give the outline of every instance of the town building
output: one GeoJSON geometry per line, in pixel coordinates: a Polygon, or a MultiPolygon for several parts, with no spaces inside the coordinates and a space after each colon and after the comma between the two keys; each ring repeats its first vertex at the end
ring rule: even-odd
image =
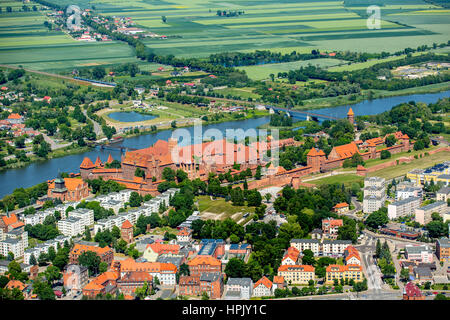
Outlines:
{"type": "Polygon", "coordinates": [[[210,299],[219,299],[222,297],[224,289],[223,277],[221,273],[215,272],[210,273],[205,273],[200,275],[194,276],[180,276],[179,285],[179,291],[180,295],[192,295],[199,296],[203,294],[204,292],[208,295],[210,299]]]}
{"type": "Polygon", "coordinates": [[[290,246],[295,248],[300,251],[300,253],[307,249],[311,250],[314,254],[314,256],[318,256],[321,248],[321,244],[320,240],[314,239],[292,239],[290,245],[290,246]]]}
{"type": "Polygon", "coordinates": [[[447,187],[443,187],[439,190],[437,191],[436,196],[437,201],[442,201],[447,202],[450,197],[450,188],[448,185],[447,187]]]}
{"type": "Polygon", "coordinates": [[[165,244],[158,242],[154,242],[154,243],[147,245],[143,255],[143,258],[150,262],[156,262],[158,258],[160,255],[171,256],[178,256],[180,252],[180,246],[177,244],[165,244]]]}
{"type": "Polygon", "coordinates": [[[401,217],[413,215],[414,214],[416,209],[420,207],[422,200],[422,198],[418,197],[409,197],[405,198],[401,199],[403,200],[396,201],[388,205],[388,218],[391,220],[397,219],[401,217]]]}
{"type": "Polygon", "coordinates": [[[153,282],[157,277],[161,285],[174,286],[176,285],[176,279],[177,267],[171,263],[151,262],[138,262],[131,258],[127,258],[129,259],[118,261],[114,261],[113,265],[113,269],[118,271],[121,277],[125,275],[125,273],[135,271],[144,271],[149,273],[153,278],[153,282]]]}
{"type": "Polygon", "coordinates": [[[143,271],[134,271],[132,272],[126,272],[124,275],[117,279],[117,287],[121,293],[125,295],[129,295],[133,296],[137,288],[141,288],[147,283],[150,287],[150,291],[153,284],[153,278],[151,274],[147,272],[143,271]]]}
{"type": "Polygon", "coordinates": [[[339,203],[337,204],[333,207],[333,211],[339,214],[345,213],[349,211],[349,205],[347,203],[343,202],[344,203],[339,203]]]}
{"type": "Polygon", "coordinates": [[[405,286],[403,292],[403,300],[425,300],[425,297],[417,286],[412,282],[408,282],[405,286]]]}
{"type": "Polygon", "coordinates": [[[206,255],[198,255],[187,263],[190,271],[190,275],[195,276],[199,276],[205,273],[213,273],[222,272],[222,267],[221,261],[216,258],[212,256],[206,255]]]}
{"type": "Polygon", "coordinates": [[[180,242],[191,242],[192,240],[192,233],[189,228],[184,227],[179,230],[177,234],[177,241],[180,242]]]}
{"type": "Polygon", "coordinates": [[[396,195],[396,199],[397,201],[405,199],[412,197],[417,197],[422,198],[423,194],[423,191],[421,187],[417,187],[416,186],[412,187],[402,188],[400,190],[397,186],[396,195]]]}
{"type": "Polygon", "coordinates": [[[450,260],[450,243],[449,238],[441,238],[436,241],[436,255],[440,262],[449,262],[450,260]]]}
{"type": "Polygon", "coordinates": [[[86,182],[79,178],[56,178],[56,179],[48,181],[48,186],[47,197],[54,199],[59,199],[63,202],[68,201],[80,201],[85,198],[89,196],[89,188],[87,182],[86,182]]]}
{"type": "Polygon", "coordinates": [[[65,267],[63,274],[63,279],[64,287],[67,291],[71,290],[75,292],[81,291],[87,285],[89,278],[88,268],[84,266],[74,264],[70,264],[65,267]]]}
{"type": "Polygon", "coordinates": [[[385,180],[384,178],[374,177],[369,177],[364,180],[364,186],[363,193],[364,191],[363,204],[363,213],[371,213],[378,210],[383,206],[386,199],[385,180]]]}
{"type": "Polygon", "coordinates": [[[108,294],[115,295],[117,288],[117,281],[120,276],[117,272],[108,271],[101,274],[95,278],[86,285],[82,289],[83,296],[93,299],[98,295],[104,295],[108,294]]]}
{"type": "Polygon", "coordinates": [[[17,228],[5,233],[2,232],[0,240],[0,254],[7,257],[10,251],[14,256],[14,258],[19,258],[24,256],[25,249],[28,247],[28,232],[21,229],[23,228],[17,228]]]}
{"type": "Polygon", "coordinates": [[[7,233],[15,229],[23,229],[24,227],[24,223],[18,219],[18,216],[14,213],[8,214],[10,213],[6,213],[6,215],[4,215],[0,216],[0,229],[1,229],[3,233],[7,233]]]}
{"type": "Polygon", "coordinates": [[[278,269],[277,275],[283,277],[288,284],[308,284],[310,280],[315,280],[315,267],[308,265],[281,265],[278,269]]]}
{"type": "Polygon", "coordinates": [[[418,186],[422,186],[426,183],[430,183],[432,181],[436,184],[439,182],[443,183],[446,186],[448,186],[450,182],[450,160],[440,164],[437,164],[432,167],[425,169],[414,169],[408,172],[406,176],[409,180],[411,180],[414,184],[418,186]]]}
{"type": "Polygon", "coordinates": [[[432,263],[433,261],[433,252],[429,246],[427,245],[406,245],[405,248],[405,258],[409,261],[413,261],[425,263],[432,263]]]}
{"type": "Polygon", "coordinates": [[[438,201],[427,205],[426,206],[415,209],[415,221],[421,224],[421,225],[425,225],[432,221],[431,217],[432,213],[437,212],[442,217],[449,211],[449,207],[448,207],[446,202],[442,201],[438,201]]]}
{"type": "Polygon", "coordinates": [[[286,251],[281,261],[281,265],[297,265],[297,262],[299,262],[300,251],[297,248],[293,247],[289,247],[286,251]]]}
{"type": "Polygon", "coordinates": [[[322,219],[322,227],[323,235],[325,238],[332,239],[337,239],[338,233],[338,229],[343,226],[343,220],[341,219],[337,219],[330,218],[326,219],[322,219]]]}
{"type": "Polygon", "coordinates": [[[272,296],[274,292],[275,288],[274,290],[273,282],[269,280],[266,276],[264,276],[256,282],[253,287],[253,296],[256,297],[272,296]]]}
{"type": "Polygon", "coordinates": [[[359,282],[363,281],[363,275],[362,266],[358,265],[347,265],[343,266],[334,264],[335,265],[329,265],[326,269],[326,279],[325,284],[330,285],[334,284],[334,279],[339,281],[342,279],[350,281],[352,278],[355,282],[359,282]]]}
{"type": "Polygon", "coordinates": [[[102,262],[106,262],[110,266],[112,262],[114,257],[113,250],[107,246],[103,248],[97,246],[84,244],[76,243],[72,249],[69,254],[69,260],[71,264],[78,264],[78,259],[81,254],[88,251],[92,251],[92,252],[96,253],[96,255],[100,257],[101,261],[102,262]]]}
{"type": "Polygon", "coordinates": [[[358,250],[354,247],[350,245],[344,250],[344,260],[346,265],[361,265],[361,258],[358,250]]]}
{"type": "Polygon", "coordinates": [[[253,291],[253,282],[251,278],[228,278],[226,286],[226,293],[224,299],[229,300],[248,300],[252,297],[253,291]]]}

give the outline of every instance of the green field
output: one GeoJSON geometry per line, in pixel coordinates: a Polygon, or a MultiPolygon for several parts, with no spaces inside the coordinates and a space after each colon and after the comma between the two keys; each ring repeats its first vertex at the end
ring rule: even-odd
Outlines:
{"type": "MultiPolygon", "coordinates": [[[[447,161],[450,157],[450,153],[445,151],[441,152],[420,158],[409,163],[405,163],[395,166],[390,167],[373,172],[369,172],[368,176],[378,176],[383,178],[390,179],[404,175],[408,172],[416,168],[421,168],[421,169],[433,166],[433,165],[447,161]]],[[[423,153],[427,152],[423,149],[423,153]]]]}
{"type": "MultiPolygon", "coordinates": [[[[383,4],[381,30],[367,29],[366,16],[367,1],[334,1],[310,0],[302,1],[282,0],[275,3],[269,0],[253,1],[234,0],[227,2],[215,2],[211,0],[195,0],[187,2],[180,0],[129,0],[49,0],[61,5],[76,4],[82,8],[95,7],[95,12],[108,16],[130,16],[141,27],[161,35],[167,35],[167,39],[154,38],[143,40],[147,47],[156,54],[189,57],[204,57],[214,53],[229,51],[250,51],[262,49],[284,52],[307,52],[313,49],[328,50],[344,50],[374,52],[387,51],[393,52],[408,47],[416,47],[420,45],[447,42],[450,11],[421,0],[378,0],[376,4],[383,4]],[[232,17],[219,17],[216,10],[244,10],[244,15],[232,17]],[[161,16],[167,16],[167,23],[162,22],[161,16]]],[[[22,2],[0,0],[0,7],[12,6],[14,12],[8,13],[4,8],[0,14],[0,63],[19,64],[38,70],[66,70],[101,64],[106,65],[135,61],[132,50],[123,43],[79,43],[60,31],[48,31],[43,24],[46,18],[42,12],[21,12],[22,2]]],[[[290,70],[299,66],[295,63],[249,67],[249,75],[255,79],[264,79],[271,73],[290,70]]],[[[336,60],[325,66],[339,68],[340,61],[336,60]]],[[[354,68],[366,66],[360,64],[354,68]]],[[[27,6],[35,5],[29,2],[27,6]]]]}
{"type": "Polygon", "coordinates": [[[315,59],[303,61],[299,61],[282,63],[268,64],[253,66],[240,67],[241,70],[245,70],[247,74],[251,79],[256,80],[268,79],[271,73],[276,76],[279,72],[287,72],[291,70],[295,70],[306,66],[310,64],[315,66],[319,66],[324,68],[339,65],[345,63],[344,61],[336,59],[328,58],[322,58],[320,59],[315,59]]]}

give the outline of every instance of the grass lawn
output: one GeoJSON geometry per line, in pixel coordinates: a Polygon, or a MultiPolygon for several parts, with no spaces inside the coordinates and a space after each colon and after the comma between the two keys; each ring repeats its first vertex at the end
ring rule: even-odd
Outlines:
{"type": "Polygon", "coordinates": [[[246,212],[254,213],[255,208],[244,206],[233,206],[231,201],[226,201],[222,198],[218,198],[215,200],[211,200],[210,196],[197,196],[199,210],[201,214],[206,216],[210,219],[214,219],[213,215],[220,215],[218,219],[223,220],[227,218],[231,218],[236,221],[239,221],[246,212]],[[237,214],[241,212],[243,214],[237,214]]]}
{"type": "Polygon", "coordinates": [[[400,165],[390,167],[373,172],[368,173],[368,176],[378,176],[386,179],[390,179],[404,175],[408,172],[416,168],[426,168],[434,165],[435,164],[441,163],[450,159],[450,152],[443,151],[438,153],[420,158],[413,161],[409,163],[404,163],[400,165]]]}
{"type": "Polygon", "coordinates": [[[358,182],[363,181],[364,178],[355,174],[340,174],[338,175],[332,176],[310,181],[307,181],[307,183],[316,184],[316,185],[331,184],[337,183],[341,184],[344,183],[345,185],[349,185],[355,182],[360,183],[358,182]]]}

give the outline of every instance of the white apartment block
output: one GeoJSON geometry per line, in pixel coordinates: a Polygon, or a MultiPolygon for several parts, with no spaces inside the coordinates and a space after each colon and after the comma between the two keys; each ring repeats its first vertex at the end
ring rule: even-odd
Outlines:
{"type": "Polygon", "coordinates": [[[24,232],[18,231],[11,231],[13,232],[4,233],[3,235],[4,239],[0,243],[0,255],[7,256],[9,252],[13,253],[15,258],[23,257],[25,249],[28,247],[28,234],[25,230],[24,232]]]}
{"type": "Polygon", "coordinates": [[[422,197],[410,197],[392,203],[388,205],[388,218],[391,220],[406,216],[413,215],[415,211],[415,209],[419,208],[422,201],[422,197]]]}
{"type": "Polygon", "coordinates": [[[295,248],[299,250],[301,254],[304,250],[308,249],[311,250],[314,254],[314,256],[318,256],[321,248],[321,245],[320,240],[312,239],[292,239],[290,243],[290,246],[295,248]]]}
{"type": "Polygon", "coordinates": [[[85,225],[82,220],[81,218],[77,218],[72,216],[73,217],[68,217],[67,219],[58,221],[57,226],[59,231],[64,235],[70,237],[74,237],[80,234],[81,235],[85,230],[85,225]]]}
{"type": "Polygon", "coordinates": [[[58,247],[58,243],[61,247],[64,246],[64,241],[68,240],[69,242],[70,238],[65,236],[60,235],[53,240],[49,240],[43,243],[39,244],[32,248],[25,250],[24,255],[24,263],[29,264],[30,264],[30,259],[32,255],[35,257],[36,261],[37,261],[41,253],[48,253],[49,246],[53,246],[55,250],[56,251],[58,247]]]}
{"type": "Polygon", "coordinates": [[[385,178],[373,177],[369,177],[364,180],[364,187],[363,210],[364,213],[370,213],[376,211],[381,208],[384,204],[386,197],[385,182],[385,178]]]}
{"type": "Polygon", "coordinates": [[[438,201],[431,204],[415,209],[415,221],[423,225],[425,225],[432,221],[431,215],[435,212],[439,213],[440,216],[444,218],[445,216],[449,211],[449,207],[448,207],[446,202],[442,201],[438,201]]]}
{"type": "Polygon", "coordinates": [[[396,194],[396,201],[406,199],[412,197],[419,197],[421,198],[423,194],[422,188],[418,187],[407,187],[409,188],[397,189],[396,194]]]}
{"type": "Polygon", "coordinates": [[[363,212],[366,213],[371,213],[378,210],[384,205],[385,199],[386,198],[380,198],[373,196],[368,196],[370,197],[365,197],[363,200],[363,212]]]}
{"type": "Polygon", "coordinates": [[[69,212],[68,217],[80,218],[81,220],[83,231],[85,226],[90,226],[94,224],[94,212],[92,209],[80,208],[69,212]]]}
{"type": "Polygon", "coordinates": [[[328,256],[339,257],[344,256],[344,252],[347,247],[353,243],[349,240],[324,240],[322,244],[322,249],[321,251],[323,256],[328,256]]]}
{"type": "Polygon", "coordinates": [[[344,256],[344,252],[347,247],[352,244],[350,240],[325,240],[321,241],[316,239],[292,239],[290,243],[290,247],[294,247],[300,251],[300,253],[307,249],[311,250],[314,254],[314,256],[330,256],[339,257],[344,256]]]}

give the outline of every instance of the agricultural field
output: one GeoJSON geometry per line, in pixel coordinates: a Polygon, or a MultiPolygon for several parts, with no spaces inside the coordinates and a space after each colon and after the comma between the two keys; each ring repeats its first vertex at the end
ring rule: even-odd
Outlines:
{"type": "Polygon", "coordinates": [[[303,1],[297,3],[287,0],[274,3],[270,1],[247,1],[213,2],[209,0],[199,0],[186,2],[181,0],[152,2],[135,0],[129,2],[106,0],[92,1],[98,11],[106,15],[125,15],[131,17],[139,25],[161,35],[167,35],[167,39],[150,39],[145,42],[148,47],[157,54],[172,54],[180,56],[206,56],[212,53],[228,51],[242,51],[260,49],[268,49],[276,51],[309,51],[313,48],[332,50],[350,50],[378,52],[383,50],[373,38],[383,38],[384,48],[389,47],[394,51],[409,46],[415,47],[424,44],[440,43],[448,40],[445,32],[448,28],[448,11],[420,0],[394,1],[376,1],[383,4],[381,30],[368,30],[366,23],[366,12],[367,4],[350,1],[303,1]],[[217,10],[231,10],[244,11],[243,15],[232,17],[220,17],[216,15],[217,10]],[[161,16],[167,17],[166,23],[162,22],[161,16]],[[408,20],[408,16],[414,17],[408,20]]]}
{"type": "Polygon", "coordinates": [[[323,68],[326,68],[343,64],[347,64],[347,62],[338,59],[326,58],[320,59],[315,59],[303,61],[298,61],[282,63],[266,64],[261,65],[240,67],[241,70],[245,70],[249,77],[254,80],[259,80],[268,79],[270,76],[270,74],[274,74],[276,77],[279,72],[287,72],[291,70],[295,70],[306,66],[310,64],[315,66],[319,66],[323,68]]]}
{"type": "MultiPolygon", "coordinates": [[[[299,52],[309,52],[313,49],[379,52],[388,48],[393,51],[425,44],[440,43],[448,41],[449,10],[420,0],[381,0],[382,24],[379,30],[367,29],[365,12],[368,2],[359,0],[345,1],[308,0],[297,2],[285,0],[275,3],[269,0],[216,2],[209,0],[182,1],[114,0],[49,0],[61,5],[76,4],[83,8],[90,8],[105,16],[130,16],[138,26],[160,35],[166,35],[167,39],[153,38],[143,41],[150,50],[159,55],[172,55],[184,57],[205,57],[211,54],[229,51],[250,51],[262,49],[286,53],[295,50],[299,52]],[[218,10],[227,11],[244,11],[241,15],[229,17],[216,15],[218,10]],[[162,16],[168,20],[163,23],[162,16]],[[381,39],[384,45],[379,46],[381,39]]],[[[77,68],[139,61],[135,59],[133,49],[123,43],[79,43],[61,31],[49,30],[44,26],[46,11],[35,11],[23,12],[21,1],[0,0],[0,6],[3,10],[0,14],[0,63],[23,66],[30,69],[62,72],[77,68]],[[8,6],[12,8],[12,12],[5,12],[8,6]]],[[[284,64],[249,67],[249,75],[254,79],[265,79],[271,73],[290,70],[299,64],[284,64]]],[[[343,68],[339,60],[324,62],[326,67],[343,68]]],[[[40,8],[39,4],[30,2],[25,4],[30,8],[34,5],[40,8]]],[[[155,70],[149,66],[149,72],[155,70]]]]}
{"type": "Polygon", "coordinates": [[[25,68],[41,71],[59,72],[64,71],[71,71],[75,68],[89,67],[99,65],[111,65],[129,62],[137,62],[133,50],[125,43],[112,42],[106,43],[84,43],[74,40],[63,32],[54,30],[49,31],[43,24],[47,19],[43,12],[31,10],[33,6],[40,7],[40,5],[30,2],[25,5],[31,9],[25,13],[22,8],[24,3],[0,0],[0,7],[2,11],[0,15],[0,64],[6,64],[16,66],[21,65],[25,68]],[[6,7],[11,7],[12,12],[6,12],[6,7]]]}

